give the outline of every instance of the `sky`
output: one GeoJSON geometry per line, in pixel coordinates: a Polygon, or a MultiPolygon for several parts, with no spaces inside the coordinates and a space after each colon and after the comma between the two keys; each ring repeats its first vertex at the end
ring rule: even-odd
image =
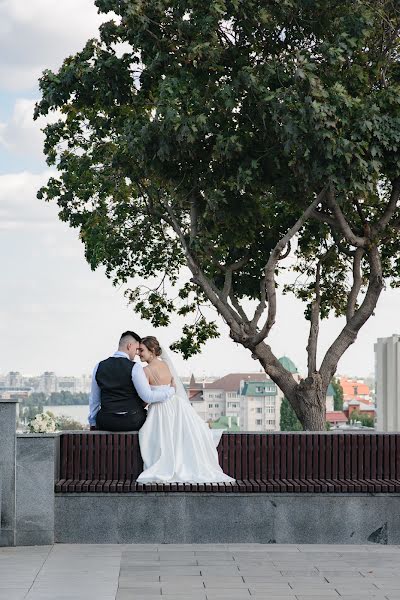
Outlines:
{"type": "MultiPolygon", "coordinates": [[[[26,375],[37,375],[46,370],[54,371],[59,375],[78,375],[91,372],[94,364],[114,351],[120,332],[130,328],[142,335],[156,335],[165,347],[178,338],[184,320],[174,318],[169,327],[155,330],[151,324],[140,319],[127,304],[123,289],[114,288],[101,269],[92,273],[84,258],[83,247],[77,236],[77,232],[58,220],[56,206],[37,200],[36,192],[47,180],[50,173],[42,154],[43,135],[40,130],[44,121],[34,122],[32,117],[35,101],[39,98],[38,79],[45,68],[57,69],[65,57],[80,50],[88,38],[96,36],[98,25],[107,17],[98,15],[93,0],[0,0],[0,254],[1,268],[0,321],[0,373],[17,370],[26,375]]],[[[355,376],[367,376],[374,371],[374,343],[378,337],[386,337],[398,332],[400,290],[388,290],[383,293],[375,314],[361,331],[356,342],[346,353],[339,364],[339,373],[355,376]]],[[[178,372],[182,375],[220,375],[236,371],[258,371],[261,367],[246,350],[232,342],[222,321],[217,319],[221,325],[222,337],[208,343],[201,354],[186,361],[179,355],[173,355],[178,372]]],[[[268,341],[277,356],[289,355],[301,372],[305,372],[308,325],[303,316],[304,306],[293,298],[287,296],[279,298],[276,324],[268,341]]],[[[320,357],[343,326],[343,320],[332,318],[322,323],[320,357]]]]}

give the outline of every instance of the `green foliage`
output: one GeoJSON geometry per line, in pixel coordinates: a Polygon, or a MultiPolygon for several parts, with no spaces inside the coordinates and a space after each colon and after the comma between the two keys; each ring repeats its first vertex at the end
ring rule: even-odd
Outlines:
{"type": "Polygon", "coordinates": [[[80,392],[74,392],[74,393],[67,391],[63,391],[59,392],[55,392],[51,393],[47,400],[47,405],[51,406],[54,405],[88,405],[89,401],[89,394],[80,392]]]}
{"type": "Polygon", "coordinates": [[[280,411],[280,431],[302,431],[303,428],[294,411],[286,397],[282,401],[280,411]]]}
{"type": "Polygon", "coordinates": [[[89,396],[87,393],[64,391],[59,392],[52,392],[51,394],[47,395],[42,392],[34,392],[25,400],[20,404],[24,406],[35,406],[39,405],[44,406],[67,405],[88,405],[89,401],[89,396]]]}
{"type": "MultiPolygon", "coordinates": [[[[168,325],[172,311],[195,319],[174,347],[189,357],[218,332],[201,314],[204,294],[193,282],[177,280],[188,259],[184,244],[214,285],[222,287],[224,265],[243,259],[243,266],[233,273],[233,291],[237,299],[259,298],[261,276],[272,247],[304,211],[311,199],[329,183],[335,190],[342,209],[354,230],[361,232],[378,218],[390,194],[390,181],[398,175],[400,154],[399,11],[394,0],[317,0],[284,0],[265,3],[261,0],[194,2],[190,0],[95,0],[100,13],[111,13],[110,21],[101,26],[99,37],[88,41],[83,50],[65,60],[58,72],[45,71],[40,82],[42,97],[34,112],[37,118],[60,110],[61,118],[45,128],[47,163],[59,169],[37,197],[58,202],[60,219],[79,229],[87,260],[94,270],[102,264],[115,285],[124,284],[133,277],[152,278],[162,274],[162,283],[151,288],[136,288],[127,294],[137,312],[156,326],[168,325]],[[174,219],[182,230],[182,239],[173,230],[174,219]]],[[[300,234],[294,271],[302,276],[286,288],[307,304],[306,317],[310,317],[316,261],[327,252],[321,275],[321,317],[344,314],[349,291],[349,246],[341,239],[335,240],[326,224],[309,221],[300,234]]],[[[389,229],[381,247],[385,274],[394,286],[399,284],[400,248],[396,228],[389,229]]]]}
{"type": "Polygon", "coordinates": [[[336,378],[332,378],[331,384],[334,390],[334,410],[342,410],[343,408],[343,389],[341,385],[340,384],[340,380],[336,378]]]}
{"type": "Polygon", "coordinates": [[[84,430],[84,426],[80,423],[72,418],[65,415],[60,415],[60,416],[56,418],[57,430],[61,431],[72,430],[84,430]]]}
{"type": "Polygon", "coordinates": [[[375,424],[373,417],[369,415],[364,414],[358,410],[354,410],[351,414],[350,423],[355,422],[360,422],[361,424],[362,425],[366,427],[370,427],[374,428],[375,424]]]}

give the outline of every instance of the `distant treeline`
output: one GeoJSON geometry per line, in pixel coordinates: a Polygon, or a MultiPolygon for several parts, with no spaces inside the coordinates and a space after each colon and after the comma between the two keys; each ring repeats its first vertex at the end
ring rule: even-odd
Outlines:
{"type": "Polygon", "coordinates": [[[47,395],[42,392],[35,392],[22,402],[20,404],[27,406],[45,406],[68,405],[88,405],[89,398],[89,394],[85,393],[75,393],[67,391],[62,391],[60,392],[54,392],[49,395],[47,395]]]}

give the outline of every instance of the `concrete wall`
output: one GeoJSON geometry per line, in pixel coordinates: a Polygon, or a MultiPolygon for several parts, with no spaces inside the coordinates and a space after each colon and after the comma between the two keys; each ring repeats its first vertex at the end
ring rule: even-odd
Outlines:
{"type": "Polygon", "coordinates": [[[55,519],[54,514],[54,483],[59,463],[58,449],[59,445],[59,434],[30,434],[16,435],[17,400],[0,400],[0,546],[33,545],[54,544],[55,519]]]}
{"type": "Polygon", "coordinates": [[[368,543],[400,544],[400,494],[352,495],[330,494],[190,494],[180,493],[100,494],[57,494],[55,501],[55,541],[59,543],[279,543],[363,544],[368,543]]]}
{"type": "Polygon", "coordinates": [[[59,434],[24,434],[17,436],[17,472],[16,483],[17,487],[16,508],[16,545],[44,545],[54,543],[54,529],[55,525],[54,510],[54,482],[57,474],[54,470],[58,467],[59,434]]]}
{"type": "Polygon", "coordinates": [[[15,545],[15,512],[16,490],[16,414],[17,400],[4,400],[0,399],[0,486],[2,491],[1,495],[0,510],[0,546],[11,546],[15,545]]]}

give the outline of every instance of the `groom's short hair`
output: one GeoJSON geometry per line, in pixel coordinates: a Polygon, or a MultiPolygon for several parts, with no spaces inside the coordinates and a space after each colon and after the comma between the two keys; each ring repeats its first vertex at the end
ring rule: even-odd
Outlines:
{"type": "Polygon", "coordinates": [[[128,341],[128,338],[132,338],[133,337],[137,342],[141,342],[141,340],[140,336],[136,333],[132,331],[125,331],[121,336],[119,341],[119,345],[123,344],[128,341]]]}

